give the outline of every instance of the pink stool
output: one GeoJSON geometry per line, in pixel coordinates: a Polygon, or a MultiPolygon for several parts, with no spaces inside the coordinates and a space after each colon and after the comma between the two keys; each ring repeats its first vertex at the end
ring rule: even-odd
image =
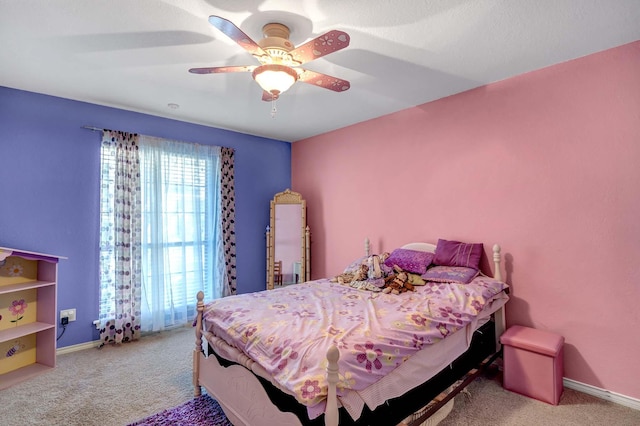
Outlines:
{"type": "Polygon", "coordinates": [[[553,333],[521,326],[512,326],[499,338],[503,346],[504,370],[503,385],[505,389],[552,404],[557,405],[563,390],[563,351],[564,337],[553,333]]]}

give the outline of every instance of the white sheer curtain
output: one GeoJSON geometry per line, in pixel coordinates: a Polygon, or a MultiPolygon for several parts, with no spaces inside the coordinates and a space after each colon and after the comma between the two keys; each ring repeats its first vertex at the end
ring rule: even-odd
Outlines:
{"type": "Polygon", "coordinates": [[[142,298],[141,303],[142,331],[157,331],[176,324],[185,324],[195,315],[196,293],[203,290],[206,300],[222,297],[231,293],[225,265],[221,219],[221,147],[178,142],[140,135],[140,166],[142,233],[142,298]]]}

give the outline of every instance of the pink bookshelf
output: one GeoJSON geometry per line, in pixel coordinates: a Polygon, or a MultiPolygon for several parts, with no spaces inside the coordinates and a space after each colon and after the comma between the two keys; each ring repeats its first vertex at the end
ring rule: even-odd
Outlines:
{"type": "Polygon", "coordinates": [[[56,341],[57,329],[56,325],[58,261],[64,257],[9,248],[0,247],[0,389],[5,389],[17,383],[54,368],[56,364],[56,341]]]}

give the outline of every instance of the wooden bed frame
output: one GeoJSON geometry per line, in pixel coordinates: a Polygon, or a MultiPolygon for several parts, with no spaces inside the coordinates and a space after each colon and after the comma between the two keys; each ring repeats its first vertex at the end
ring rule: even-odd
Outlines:
{"type": "MultiPolygon", "coordinates": [[[[280,411],[272,402],[256,375],[266,379],[270,377],[262,367],[246,356],[240,354],[240,363],[229,366],[222,366],[216,357],[212,355],[206,356],[203,348],[206,343],[224,358],[230,359],[226,354],[235,349],[211,342],[206,338],[209,333],[203,330],[204,294],[200,291],[197,295],[197,314],[195,322],[196,339],[193,354],[193,373],[194,395],[199,397],[203,385],[209,394],[218,401],[230,421],[236,426],[271,426],[275,424],[283,426],[302,426],[299,418],[293,413],[280,411]]],[[[325,414],[325,426],[338,426],[338,406],[336,388],[338,381],[338,365],[339,353],[337,348],[333,346],[327,351],[327,371],[328,393],[325,414]]],[[[496,355],[500,349],[499,338],[506,328],[504,310],[504,306],[494,313],[496,355]]],[[[493,248],[494,278],[502,282],[500,245],[495,244],[493,248]]],[[[402,248],[434,251],[435,245],[426,243],[409,243],[402,248]]],[[[365,242],[365,254],[370,256],[370,246],[368,238],[365,242]]],[[[275,387],[280,388],[276,382],[270,380],[275,387]]]]}

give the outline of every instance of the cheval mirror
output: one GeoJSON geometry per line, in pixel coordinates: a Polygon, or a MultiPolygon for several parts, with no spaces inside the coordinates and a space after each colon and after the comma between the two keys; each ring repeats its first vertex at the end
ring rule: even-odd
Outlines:
{"type": "Polygon", "coordinates": [[[266,264],[267,286],[268,290],[287,285],[305,282],[310,280],[310,230],[306,223],[306,202],[299,193],[287,190],[276,194],[270,204],[270,224],[266,229],[267,260],[266,264]]]}

